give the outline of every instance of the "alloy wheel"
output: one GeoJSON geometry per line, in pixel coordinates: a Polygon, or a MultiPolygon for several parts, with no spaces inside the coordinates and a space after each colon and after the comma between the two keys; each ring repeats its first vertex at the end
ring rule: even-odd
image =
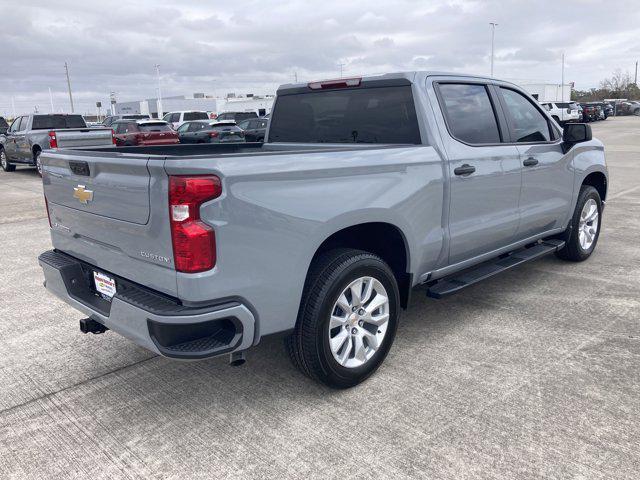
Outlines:
{"type": "Polygon", "coordinates": [[[359,277],[352,282],[342,291],[334,305],[329,322],[328,332],[330,348],[334,358],[341,366],[348,368],[356,368],[361,366],[371,359],[382,344],[388,328],[390,310],[388,293],[380,281],[372,277],[359,277]]]}
{"type": "Polygon", "coordinates": [[[578,234],[579,241],[581,248],[585,251],[589,250],[594,243],[599,226],[599,216],[597,204],[593,198],[589,198],[585,203],[581,212],[579,221],[578,234]]]}

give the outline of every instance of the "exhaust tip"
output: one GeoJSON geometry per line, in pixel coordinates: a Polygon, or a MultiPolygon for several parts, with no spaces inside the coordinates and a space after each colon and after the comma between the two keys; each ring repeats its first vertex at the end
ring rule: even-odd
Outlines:
{"type": "Polygon", "coordinates": [[[230,354],[229,362],[230,366],[237,367],[244,365],[246,362],[244,351],[239,351],[241,352],[234,352],[230,354]]]}

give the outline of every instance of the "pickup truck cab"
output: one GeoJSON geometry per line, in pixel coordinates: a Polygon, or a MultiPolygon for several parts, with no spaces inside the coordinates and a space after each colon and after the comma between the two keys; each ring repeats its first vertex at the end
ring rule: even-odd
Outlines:
{"type": "Polygon", "coordinates": [[[164,115],[163,120],[167,122],[171,125],[174,130],[176,130],[184,123],[188,121],[203,120],[209,120],[209,114],[204,111],[177,111],[173,112],[170,112],[164,115]]]}
{"type": "Polygon", "coordinates": [[[585,261],[596,248],[608,185],[603,144],[592,137],[589,125],[569,123],[562,132],[533,98],[515,85],[492,78],[428,72],[411,72],[280,86],[264,143],[214,144],[58,150],[43,154],[45,193],[54,249],[39,255],[47,289],[83,313],[81,330],[96,333],[110,329],[159,354],[176,359],[199,359],[229,353],[234,364],[243,360],[244,352],[267,335],[284,334],[291,359],[305,374],[332,387],[347,388],[364,380],[378,368],[391,348],[402,309],[407,307],[413,288],[422,285],[430,297],[441,298],[494,274],[551,253],[570,261],[585,261]]]}
{"type": "Polygon", "coordinates": [[[112,145],[114,141],[113,132],[110,128],[89,128],[81,115],[67,114],[31,114],[17,117],[12,123],[4,136],[0,137],[0,165],[4,171],[11,172],[15,170],[17,164],[24,164],[35,166],[39,174],[43,173],[41,169],[40,155],[44,150],[67,147],[82,147],[112,145]]]}

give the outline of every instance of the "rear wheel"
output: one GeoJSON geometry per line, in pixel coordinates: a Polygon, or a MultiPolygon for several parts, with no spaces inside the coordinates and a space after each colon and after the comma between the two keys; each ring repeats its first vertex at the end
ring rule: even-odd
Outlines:
{"type": "Polygon", "coordinates": [[[585,260],[591,255],[595,248],[599,237],[602,214],[602,205],[599,193],[593,186],[583,185],[580,191],[575,211],[568,229],[565,233],[565,237],[566,243],[564,248],[557,252],[557,256],[562,259],[576,262],[585,260]]]}
{"type": "Polygon", "coordinates": [[[399,311],[399,296],[397,282],[390,268],[380,257],[363,251],[351,249],[336,249],[321,255],[312,265],[306,282],[295,331],[286,341],[287,349],[294,364],[304,373],[314,379],[334,388],[348,388],[356,385],[372,375],[384,360],[394,340],[397,327],[399,311]]]}
{"type": "Polygon", "coordinates": [[[40,156],[41,154],[41,150],[37,149],[34,152],[34,161],[37,171],[40,176],[42,176],[42,166],[40,156]]]}
{"type": "Polygon", "coordinates": [[[2,169],[6,172],[11,172],[15,171],[16,167],[15,165],[11,164],[8,160],[5,152],[3,148],[0,148],[0,165],[2,169]]]}

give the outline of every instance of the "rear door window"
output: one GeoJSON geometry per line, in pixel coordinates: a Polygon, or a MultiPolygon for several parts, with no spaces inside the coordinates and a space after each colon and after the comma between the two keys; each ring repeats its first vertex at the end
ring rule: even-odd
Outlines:
{"type": "Polygon", "coordinates": [[[270,127],[270,142],[315,143],[363,143],[386,144],[420,144],[421,140],[411,86],[395,86],[316,91],[279,96],[276,101],[270,127]]]}
{"type": "Polygon", "coordinates": [[[447,83],[437,85],[442,100],[445,116],[450,133],[456,139],[468,144],[493,144],[500,143],[501,139],[495,112],[486,85],[480,84],[466,84],[447,83]]]}
{"type": "Polygon", "coordinates": [[[509,120],[514,141],[518,143],[539,142],[545,142],[551,139],[550,127],[546,116],[535,107],[533,103],[520,93],[504,87],[500,87],[500,91],[504,100],[504,103],[509,120]]]}
{"type": "Polygon", "coordinates": [[[208,124],[200,122],[194,122],[192,123],[191,123],[188,129],[189,132],[197,132],[207,127],[209,125],[208,124]]]}

